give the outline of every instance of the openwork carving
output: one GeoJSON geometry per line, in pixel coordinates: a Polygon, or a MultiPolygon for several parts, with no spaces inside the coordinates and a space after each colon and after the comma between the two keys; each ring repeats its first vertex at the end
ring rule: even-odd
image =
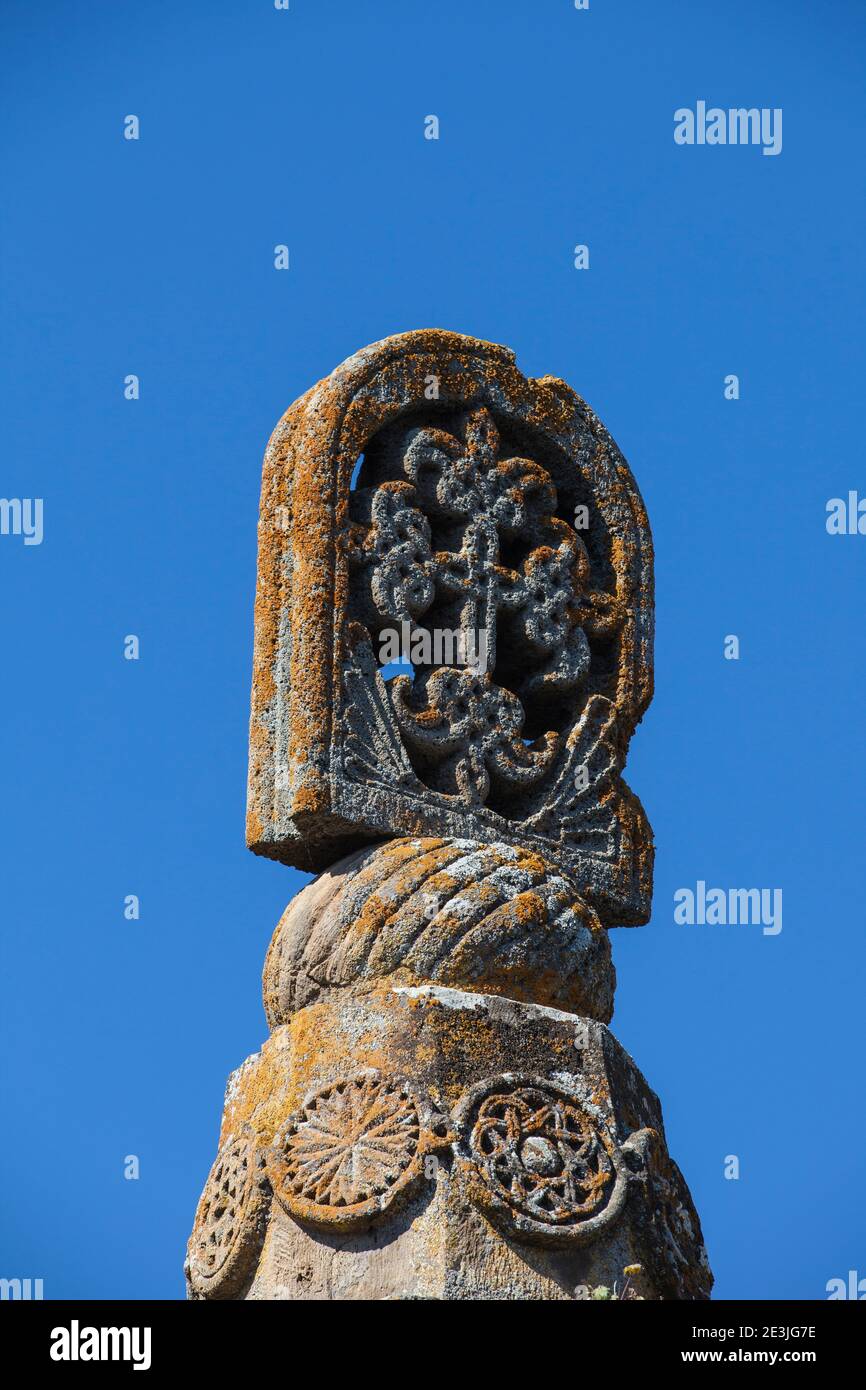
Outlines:
{"type": "Polygon", "coordinates": [[[544,1079],[504,1075],[472,1089],[461,1103],[455,1116],[461,1135],[461,1154],[471,1196],[497,1223],[524,1237],[544,1244],[586,1243],[617,1218],[624,1207],[629,1171],[605,1124],[588,1105],[544,1079]]]}
{"type": "Polygon", "coordinates": [[[438,634],[460,634],[460,650],[475,657],[468,670],[434,659],[415,667],[414,677],[396,676],[391,689],[394,713],[413,768],[424,785],[476,807],[489,804],[506,816],[524,816],[528,808],[516,801],[548,780],[573,722],[573,708],[563,709],[561,699],[584,688],[591,668],[590,638],[610,638],[622,624],[623,613],[615,597],[592,587],[588,550],[573,526],[557,516],[558,494],[548,471],[529,458],[501,456],[499,432],[489,408],[448,414],[449,429],[400,424],[386,428],[369,443],[361,476],[372,482],[351,495],[350,562],[354,589],[350,607],[376,643],[384,630],[399,622],[411,641],[423,629],[433,655],[438,634]]]}
{"type": "MultiPolygon", "coordinates": [[[[573,526],[557,516],[558,494],[548,471],[530,459],[501,456],[499,434],[490,409],[480,407],[452,415],[449,429],[396,425],[369,444],[362,475],[372,479],[398,471],[410,482],[389,480],[353,493],[352,568],[362,577],[357,609],[376,632],[392,622],[420,623],[432,630],[462,630],[465,650],[480,653],[491,675],[468,683],[434,679],[435,664],[416,672],[415,689],[404,675],[394,684],[403,712],[401,727],[412,732],[419,757],[415,765],[424,781],[427,764],[463,757],[471,765],[470,738],[500,729],[494,766],[503,793],[534,784],[548,769],[558,742],[553,730],[546,733],[543,757],[530,757],[520,735],[529,710],[531,725],[551,717],[537,706],[583,684],[592,665],[588,636],[610,638],[624,618],[615,597],[592,587],[589,552],[573,526]],[[483,697],[484,708],[465,720],[467,694],[483,697]]],[[[492,791],[488,780],[458,778],[453,791],[484,803],[492,791]]]]}
{"type": "Polygon", "coordinates": [[[221,1148],[213,1165],[200,1200],[189,1245],[186,1270],[191,1289],[196,1296],[209,1299],[233,1299],[253,1272],[261,1246],[268,1215],[271,1193],[264,1152],[257,1148],[254,1133],[246,1130],[239,1135],[230,1138],[221,1148]]]}
{"type": "Polygon", "coordinates": [[[389,339],[352,359],[294,407],[271,439],[263,486],[250,792],[250,842],[258,851],[317,869],[377,835],[427,834],[512,843],[548,855],[574,876],[583,895],[609,924],[645,920],[650,897],[651,839],[641,808],[620,780],[627,742],[651,691],[651,546],[643,508],[627,466],[594,415],[561,381],[524,379],[507,349],[433,329],[389,339]],[[384,635],[407,645],[414,669],[383,680],[384,635]]]}
{"type": "Polygon", "coordinates": [[[293,1217],[317,1226],[348,1228],[367,1225],[393,1203],[422,1173],[424,1155],[440,1141],[423,1122],[418,1103],[410,1087],[402,1080],[382,1077],[372,1069],[333,1082],[308,1097],[299,1113],[291,1117],[276,1137],[268,1162],[276,1195],[293,1217]]]}

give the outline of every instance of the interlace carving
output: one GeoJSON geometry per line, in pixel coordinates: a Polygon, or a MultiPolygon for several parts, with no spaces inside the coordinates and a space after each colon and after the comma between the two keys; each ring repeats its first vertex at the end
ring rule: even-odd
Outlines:
{"type": "Polygon", "coordinates": [[[455,416],[450,428],[392,426],[371,442],[364,467],[373,484],[353,493],[350,557],[358,593],[354,611],[374,638],[393,622],[433,631],[458,629],[476,661],[466,670],[447,663],[416,667],[414,680],[398,675],[390,685],[395,713],[416,773],[427,785],[475,805],[504,802],[538,785],[551,770],[568,730],[549,726],[563,719],[556,702],[584,685],[591,665],[591,637],[611,635],[621,618],[615,599],[591,585],[589,553],[576,530],[556,514],[557,494],[551,477],[537,462],[521,457],[500,457],[499,433],[490,410],[480,407],[455,416]],[[528,713],[539,734],[531,741],[523,735],[528,713]]]}
{"type": "Polygon", "coordinates": [[[605,1205],[614,1181],[614,1166],[592,1122],[577,1106],[542,1090],[528,1088],[488,1097],[482,1104],[470,1138],[470,1151],[493,1189],[506,1201],[529,1217],[554,1224],[573,1222],[592,1215],[605,1205]]]}
{"type": "Polygon", "coordinates": [[[418,330],[365,348],[300,399],[280,422],[268,446],[262,488],[247,838],[256,852],[315,871],[366,843],[393,835],[448,836],[533,850],[563,868],[606,925],[637,925],[648,917],[652,867],[652,836],[640,806],[621,778],[629,740],[652,694],[652,545],[645,509],[626,461],[590,408],[562,380],[524,377],[508,349],[441,330],[418,330]]]}
{"type": "Polygon", "coordinates": [[[432,764],[431,785],[447,793],[458,794],[475,805],[487,802],[492,776],[504,791],[534,787],[547,772],[558,749],[558,735],[548,732],[536,747],[527,747],[519,737],[525,717],[520,702],[510,691],[496,687],[487,675],[445,668],[424,676],[418,684],[426,707],[419,711],[414,708],[413,691],[408,676],[396,677],[393,701],[398,722],[408,748],[432,764]]]}
{"type": "Polygon", "coordinates": [[[601,1119],[595,1117],[593,1108],[546,1079],[506,1074],[473,1087],[459,1103],[454,1116],[462,1136],[460,1151],[473,1198],[499,1223],[531,1240],[551,1244],[585,1244],[619,1217],[625,1205],[629,1175],[621,1153],[601,1119]]]}

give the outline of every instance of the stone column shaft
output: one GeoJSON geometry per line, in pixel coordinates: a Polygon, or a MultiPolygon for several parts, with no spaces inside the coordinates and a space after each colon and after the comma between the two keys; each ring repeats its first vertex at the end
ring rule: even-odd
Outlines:
{"type": "Polygon", "coordinates": [[[668,1154],[659,1101],[609,1030],[615,982],[607,931],[649,919],[653,841],[642,808],[621,777],[629,739],[652,694],[652,545],[644,506],[625,460],[588,406],[558,379],[526,380],[509,350],[437,329],[392,337],[357,354],[297,402],[278,425],[266,454],[262,493],[247,838],[254,851],[321,875],[289,904],[268,950],[263,985],[270,1038],[229,1080],[217,1157],[200,1202],[185,1268],[193,1299],[469,1299],[708,1298],[712,1282],[696,1213],[683,1178],[668,1154]],[[389,663],[401,653],[404,672],[391,677],[389,663]]]}

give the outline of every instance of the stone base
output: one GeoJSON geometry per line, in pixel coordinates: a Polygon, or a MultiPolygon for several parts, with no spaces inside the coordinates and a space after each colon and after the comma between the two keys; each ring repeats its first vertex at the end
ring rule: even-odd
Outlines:
{"type": "Polygon", "coordinates": [[[191,1297],[265,1299],[457,1299],[708,1298],[712,1282],[695,1210],[681,1174],[667,1154],[659,1101],[605,1024],[541,1006],[435,986],[379,986],[363,994],[332,995],[295,1013],[229,1080],[218,1157],[199,1206],[187,1266],[191,1297]]]}

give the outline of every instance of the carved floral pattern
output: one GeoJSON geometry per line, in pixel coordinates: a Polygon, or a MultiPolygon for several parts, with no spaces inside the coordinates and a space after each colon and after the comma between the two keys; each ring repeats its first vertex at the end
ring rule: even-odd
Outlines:
{"type": "Polygon", "coordinates": [[[398,1079],[381,1077],[375,1070],[369,1070],[331,1083],[309,1097],[300,1112],[291,1118],[271,1149],[270,1168],[276,1195],[294,1217],[324,1227],[365,1225],[388,1206],[421,1172],[424,1155],[432,1145],[434,1139],[422,1123],[418,1105],[409,1085],[398,1079]]]}

